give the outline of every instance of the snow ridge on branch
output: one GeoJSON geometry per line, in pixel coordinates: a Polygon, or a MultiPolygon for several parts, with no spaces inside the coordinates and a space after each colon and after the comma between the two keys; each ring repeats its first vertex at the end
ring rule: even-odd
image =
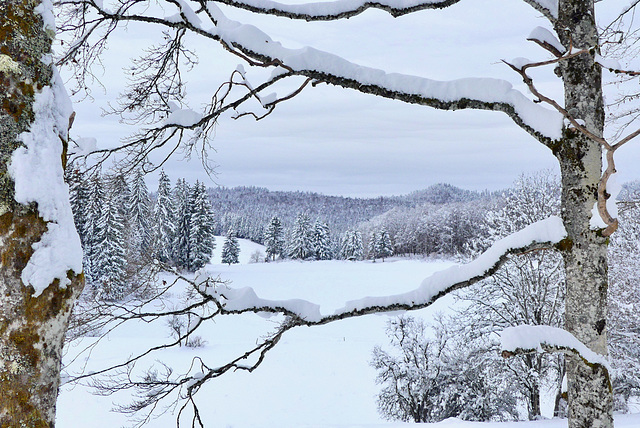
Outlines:
{"type": "Polygon", "coordinates": [[[227,46],[235,48],[252,57],[256,57],[267,63],[278,63],[283,65],[275,71],[283,72],[287,71],[329,83],[385,97],[446,110],[454,110],[467,108],[502,111],[508,114],[517,123],[527,131],[552,140],[561,139],[562,117],[555,111],[549,110],[535,103],[519,91],[515,90],[510,82],[504,80],[485,78],[470,78],[444,82],[419,77],[386,72],[382,70],[357,65],[338,56],[309,47],[298,49],[289,49],[276,42],[256,27],[230,20],[210,1],[207,5],[207,11],[217,25],[208,32],[223,41],[227,46]]]}
{"type": "Polygon", "coordinates": [[[501,335],[501,342],[502,356],[509,357],[513,355],[540,352],[562,352],[579,356],[587,362],[594,365],[601,366],[611,373],[611,367],[609,362],[605,356],[596,353],[590,349],[569,332],[563,329],[555,327],[538,325],[520,325],[522,326],[510,327],[504,330],[501,335]]]}
{"type": "Polygon", "coordinates": [[[458,3],[460,0],[382,0],[375,1],[363,0],[341,0],[326,2],[313,2],[302,4],[286,4],[270,0],[249,0],[245,1],[231,0],[221,0],[217,2],[256,13],[278,16],[309,21],[327,21],[348,18],[358,15],[369,9],[379,9],[387,12],[394,17],[398,17],[404,15],[427,9],[442,9],[458,3]]]}

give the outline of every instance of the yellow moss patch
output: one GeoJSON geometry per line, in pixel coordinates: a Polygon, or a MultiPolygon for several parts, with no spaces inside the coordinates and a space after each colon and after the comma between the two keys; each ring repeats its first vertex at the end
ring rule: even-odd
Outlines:
{"type": "Polygon", "coordinates": [[[20,64],[12,59],[9,55],[4,54],[0,54],[0,71],[9,74],[20,74],[21,70],[20,69],[20,64]]]}

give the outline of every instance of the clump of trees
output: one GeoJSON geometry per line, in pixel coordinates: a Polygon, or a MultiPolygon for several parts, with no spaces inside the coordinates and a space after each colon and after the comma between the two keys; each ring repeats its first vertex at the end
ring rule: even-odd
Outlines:
{"type": "Polygon", "coordinates": [[[156,197],[153,203],[141,171],[137,171],[128,179],[118,174],[102,174],[98,169],[85,175],[78,169],[68,169],[67,174],[70,185],[71,204],[77,229],[84,249],[84,269],[86,281],[101,299],[119,300],[146,282],[149,269],[155,259],[183,270],[194,271],[209,263],[215,244],[214,232],[215,218],[203,183],[197,182],[192,186],[180,179],[172,190],[168,176],[162,171],[160,175],[156,197]]]}
{"type": "Polygon", "coordinates": [[[422,320],[408,316],[388,320],[387,332],[392,350],[388,352],[379,346],[374,348],[371,364],[378,372],[376,380],[382,387],[378,397],[378,409],[384,418],[408,422],[436,422],[451,417],[474,421],[516,420],[518,416],[516,395],[508,381],[508,371],[498,366],[489,354],[482,352],[480,347],[459,339],[440,324],[429,336],[427,326],[422,320]]]}
{"type": "MultiPolygon", "coordinates": [[[[567,366],[564,356],[555,354],[522,354],[506,360],[500,357],[499,333],[506,328],[525,324],[563,327],[565,323],[565,277],[562,260],[556,250],[549,248],[510,256],[497,272],[477,285],[457,293],[460,309],[451,316],[439,318],[430,335],[422,321],[401,318],[390,323],[388,330],[392,345],[402,356],[392,358],[378,347],[374,349],[373,365],[378,371],[378,380],[383,386],[378,398],[380,412],[387,418],[423,422],[431,422],[454,416],[465,419],[486,421],[508,417],[534,420],[541,417],[541,402],[545,393],[555,396],[553,416],[566,416],[566,390],[562,388],[567,366]],[[471,410],[479,398],[467,399],[469,413],[445,411],[449,397],[447,377],[455,386],[458,373],[462,374],[454,354],[464,348],[470,362],[475,358],[480,360],[475,377],[482,377],[482,370],[493,371],[490,388],[478,392],[489,405],[485,414],[471,410]],[[495,394],[511,396],[513,408],[492,399],[495,394]],[[517,408],[527,410],[521,415],[517,408]]],[[[637,202],[639,194],[628,191],[621,196],[620,226],[609,248],[611,294],[609,298],[608,337],[613,369],[612,380],[616,410],[627,411],[630,400],[640,395],[640,356],[637,346],[640,336],[640,323],[636,316],[640,301],[638,269],[640,265],[640,206],[637,202]]],[[[542,171],[533,175],[521,176],[505,194],[501,208],[486,212],[485,231],[473,244],[474,248],[485,249],[491,242],[559,211],[559,179],[548,171],[542,171]]]]}

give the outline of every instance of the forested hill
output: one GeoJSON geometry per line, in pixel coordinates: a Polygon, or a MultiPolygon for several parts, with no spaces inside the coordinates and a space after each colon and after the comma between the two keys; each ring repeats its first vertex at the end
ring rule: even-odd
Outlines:
{"type": "Polygon", "coordinates": [[[212,188],[208,190],[213,209],[218,218],[217,233],[223,234],[230,228],[235,229],[239,236],[261,242],[263,234],[263,229],[273,216],[278,216],[285,227],[292,225],[297,215],[304,213],[312,219],[319,219],[329,225],[333,233],[339,234],[349,229],[353,229],[359,224],[382,214],[394,208],[410,208],[427,204],[441,204],[469,202],[488,196],[486,192],[482,193],[461,189],[448,184],[435,184],[426,189],[402,196],[367,198],[357,198],[323,195],[318,193],[294,191],[273,191],[258,187],[212,188]]]}

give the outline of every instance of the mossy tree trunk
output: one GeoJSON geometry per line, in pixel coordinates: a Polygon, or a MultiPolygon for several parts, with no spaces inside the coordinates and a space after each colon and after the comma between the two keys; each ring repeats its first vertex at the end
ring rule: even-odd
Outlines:
{"type": "Polygon", "coordinates": [[[0,5],[0,256],[0,427],[53,427],[55,420],[55,407],[60,380],[61,352],[65,333],[73,302],[80,292],[83,284],[82,275],[68,274],[71,284],[61,288],[57,279],[38,295],[33,288],[22,283],[21,274],[33,253],[32,245],[40,240],[48,225],[39,215],[36,204],[23,205],[16,202],[14,196],[14,184],[8,172],[12,152],[22,144],[18,136],[29,129],[34,119],[33,104],[35,94],[51,82],[52,68],[41,61],[43,56],[51,51],[52,33],[45,30],[42,17],[36,10],[40,0],[1,0],[0,5]]]}
{"type": "MultiPolygon", "coordinates": [[[[597,200],[597,190],[602,172],[602,149],[599,143],[570,128],[565,131],[564,137],[554,149],[554,153],[559,160],[562,178],[562,215],[568,235],[568,242],[563,251],[566,273],[566,329],[598,354],[607,355],[606,323],[607,311],[607,240],[599,230],[594,230],[589,226],[593,207],[597,200]]],[[[566,110],[575,118],[584,120],[587,129],[596,135],[603,136],[604,114],[600,66],[594,62],[594,54],[598,48],[598,36],[595,21],[593,0],[559,0],[559,14],[556,30],[565,46],[593,49],[590,55],[581,55],[560,63],[558,71],[564,82],[566,110]]],[[[578,357],[569,357],[567,362],[569,418],[569,428],[612,427],[612,394],[609,376],[601,367],[590,366],[578,357]]]]}

